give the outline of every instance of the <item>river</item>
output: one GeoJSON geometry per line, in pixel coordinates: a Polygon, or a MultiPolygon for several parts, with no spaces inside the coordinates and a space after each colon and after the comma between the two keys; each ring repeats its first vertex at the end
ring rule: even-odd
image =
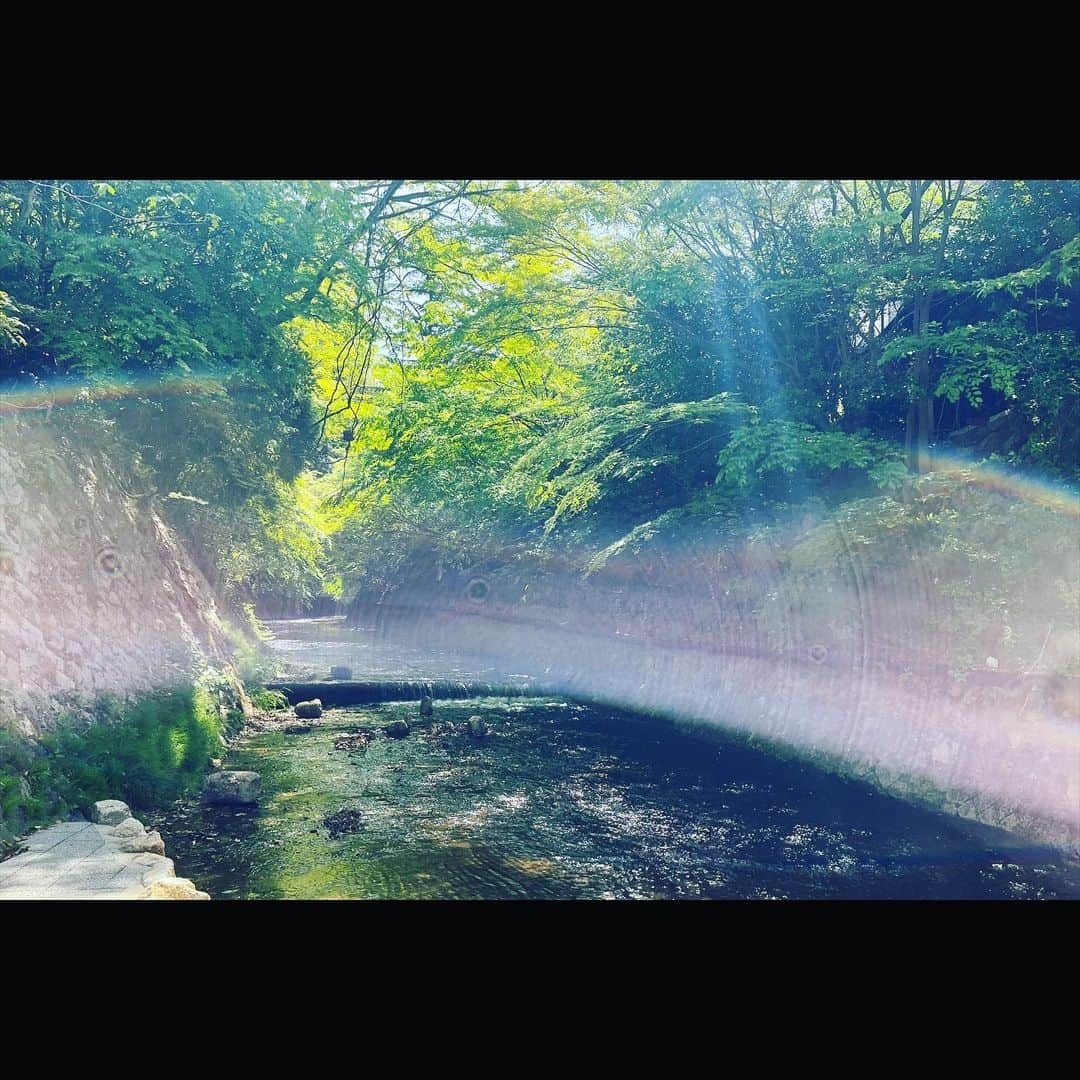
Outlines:
{"type": "MultiPolygon", "coordinates": [[[[685,727],[660,719],[558,698],[488,698],[436,703],[434,720],[420,720],[416,701],[331,709],[307,735],[263,730],[232,749],[226,767],[257,769],[264,781],[258,810],[209,807],[194,798],[148,818],[161,830],[178,870],[219,899],[317,898],[746,899],[816,898],[999,899],[1079,897],[1080,874],[1056,852],[993,829],[930,812],[792,759],[776,757],[715,726],[685,727]],[[383,735],[381,728],[395,718],[407,718],[413,730],[402,740],[383,735]],[[479,737],[464,730],[469,716],[484,716],[489,733],[479,737]],[[344,834],[327,827],[326,818],[353,810],[344,834]],[[373,735],[365,748],[345,737],[366,731],[373,735]]],[[[351,630],[331,619],[274,623],[277,649],[296,671],[346,661],[365,676],[513,678],[448,655],[427,656],[377,642],[371,631],[351,630]]]]}

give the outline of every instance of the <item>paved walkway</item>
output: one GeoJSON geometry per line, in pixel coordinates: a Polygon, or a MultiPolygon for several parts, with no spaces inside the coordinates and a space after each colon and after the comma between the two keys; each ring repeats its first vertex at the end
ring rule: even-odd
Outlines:
{"type": "Polygon", "coordinates": [[[21,843],[29,850],[0,864],[0,899],[52,900],[206,898],[204,893],[188,896],[196,891],[186,879],[176,879],[173,861],[165,856],[146,852],[122,851],[126,839],[114,826],[81,821],[60,823],[33,834],[21,843]]]}

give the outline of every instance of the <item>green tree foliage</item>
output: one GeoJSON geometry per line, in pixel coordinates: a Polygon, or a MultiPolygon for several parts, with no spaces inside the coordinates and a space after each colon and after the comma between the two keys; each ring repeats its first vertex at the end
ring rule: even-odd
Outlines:
{"type": "Polygon", "coordinates": [[[96,181],[0,181],[0,394],[31,393],[28,408],[47,409],[63,401],[66,421],[92,439],[119,438],[127,451],[132,493],[155,498],[187,535],[211,577],[240,599],[265,590],[290,589],[310,595],[323,577],[321,530],[299,508],[293,484],[306,467],[318,464],[324,424],[315,410],[312,362],[294,328],[300,315],[318,325],[343,323],[371,299],[377,256],[386,264],[400,230],[441,212],[462,196],[458,183],[408,187],[401,181],[344,182],[96,181]],[[333,281],[343,274],[347,288],[334,290],[333,281]]]}
{"type": "Polygon", "coordinates": [[[85,413],[131,446],[133,488],[154,491],[225,589],[242,598],[281,593],[300,599],[391,586],[406,565],[427,562],[434,570],[500,556],[508,544],[570,544],[586,569],[676,529],[776,513],[808,499],[836,501],[895,487],[903,465],[924,472],[954,432],[991,432],[982,450],[1068,478],[1078,474],[1077,293],[1080,283],[1080,183],[957,180],[513,182],[383,180],[334,182],[0,182],[0,373],[30,382],[74,375],[87,390],[85,413]]]}
{"type": "MultiPolygon", "coordinates": [[[[505,185],[473,215],[429,222],[410,237],[400,256],[414,275],[389,305],[403,331],[379,337],[370,366],[382,388],[366,399],[344,467],[342,489],[358,500],[341,540],[364,552],[367,568],[379,563],[379,536],[367,526],[395,515],[393,550],[400,553],[405,517],[449,558],[438,538],[469,536],[469,552],[506,534],[573,540],[609,553],[727,510],[785,506],[812,495],[839,497],[896,485],[905,432],[913,465],[921,465],[948,403],[999,409],[1022,391],[1021,369],[1064,369],[1069,340],[1042,333],[1036,356],[1011,323],[978,306],[990,267],[983,217],[999,189],[970,181],[839,181],[834,182],[608,183],[505,185]]],[[[1071,266],[1069,247],[1056,257],[1020,227],[1008,267],[1071,266]]]]}
{"type": "Polygon", "coordinates": [[[133,493],[157,495],[168,509],[185,508],[173,517],[194,540],[209,539],[214,519],[247,508],[253,499],[274,502],[281,481],[292,481],[312,456],[311,385],[307,359],[280,331],[281,308],[302,283],[316,234],[302,213],[303,185],[204,182],[94,181],[12,181],[0,185],[0,279],[17,311],[19,334],[0,338],[0,373],[15,390],[45,387],[44,403],[70,383],[82,388],[78,406],[67,405],[69,420],[87,426],[89,435],[117,434],[129,450],[133,493]]]}

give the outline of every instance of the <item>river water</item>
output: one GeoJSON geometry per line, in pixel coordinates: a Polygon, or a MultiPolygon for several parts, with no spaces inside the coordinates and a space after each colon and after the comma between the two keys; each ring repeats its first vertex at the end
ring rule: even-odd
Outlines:
{"type": "MultiPolygon", "coordinates": [[[[193,799],[149,818],[161,830],[178,872],[219,898],[1059,898],[1080,896],[1080,875],[1052,850],[1028,844],[1001,832],[923,810],[793,760],[776,758],[717,728],[685,728],[664,720],[553,698],[482,698],[436,703],[434,720],[420,720],[417,702],[329,710],[307,735],[264,730],[233,748],[226,767],[256,769],[263,777],[263,794],[257,810],[208,807],[193,799]],[[392,739],[381,729],[396,717],[409,720],[409,737],[392,739]],[[333,834],[325,818],[350,810],[352,831],[333,834]],[[477,737],[465,730],[469,716],[483,716],[490,733],[477,737]],[[360,732],[371,735],[366,747],[343,738],[360,732]]],[[[422,657],[394,651],[331,619],[277,624],[278,650],[298,669],[349,660],[358,675],[504,677],[448,656],[422,657]]]]}

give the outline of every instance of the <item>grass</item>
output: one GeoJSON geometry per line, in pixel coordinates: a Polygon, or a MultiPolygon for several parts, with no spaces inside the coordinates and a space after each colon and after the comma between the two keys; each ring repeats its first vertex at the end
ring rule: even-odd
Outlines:
{"type": "Polygon", "coordinates": [[[103,798],[118,798],[142,810],[158,807],[198,789],[211,759],[221,753],[224,735],[240,722],[239,710],[228,707],[224,680],[211,671],[187,687],[149,694],[131,702],[105,697],[97,702],[91,724],[68,721],[36,742],[0,730],[0,819],[7,833],[24,833],[33,826],[52,822],[103,798]]]}
{"type": "Polygon", "coordinates": [[[253,689],[249,687],[249,696],[255,708],[264,711],[279,711],[288,708],[288,698],[283,692],[276,690],[270,690],[263,687],[257,687],[253,689]]]}

